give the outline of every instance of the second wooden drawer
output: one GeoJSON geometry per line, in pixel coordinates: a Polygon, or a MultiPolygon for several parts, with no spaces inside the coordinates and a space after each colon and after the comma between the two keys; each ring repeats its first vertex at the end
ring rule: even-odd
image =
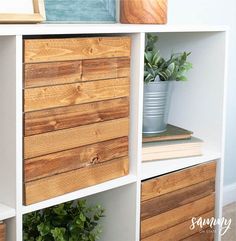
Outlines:
{"type": "MultiPolygon", "coordinates": [[[[190,240],[189,236],[199,235],[200,228],[199,227],[193,230],[190,230],[191,221],[192,217],[198,217],[209,218],[214,217],[215,201],[215,184],[216,162],[211,162],[206,164],[196,166],[148,180],[143,182],[142,186],[141,223],[141,237],[142,241],[169,241],[190,240]]],[[[212,232],[206,232],[207,241],[213,240],[212,237],[214,236],[212,232]]]]}

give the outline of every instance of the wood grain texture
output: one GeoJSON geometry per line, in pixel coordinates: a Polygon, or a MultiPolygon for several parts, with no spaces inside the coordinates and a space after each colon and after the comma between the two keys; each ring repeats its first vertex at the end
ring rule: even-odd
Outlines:
{"type": "Polygon", "coordinates": [[[199,165],[185,169],[156,178],[142,182],[142,201],[144,201],[170,192],[175,191],[182,188],[205,181],[210,179],[214,179],[216,174],[216,163],[215,161],[205,164],[199,165]]]}
{"type": "Polygon", "coordinates": [[[129,132],[129,118],[121,118],[123,119],[118,119],[89,125],[81,126],[73,128],[56,131],[27,137],[24,138],[24,158],[27,159],[40,156],[75,148],[82,146],[104,141],[121,137],[128,136],[129,132]]]}
{"type": "Polygon", "coordinates": [[[48,132],[53,131],[85,125],[109,120],[121,118],[129,116],[129,98],[125,97],[122,98],[104,101],[90,103],[86,104],[62,107],[40,111],[33,112],[29,112],[25,113],[24,118],[24,132],[25,136],[27,136],[44,133],[48,132]]]}
{"type": "Polygon", "coordinates": [[[65,62],[55,62],[47,63],[25,64],[24,67],[24,87],[27,88],[38,87],[43,86],[47,86],[59,84],[73,83],[81,81],[82,77],[82,62],[80,61],[69,61],[65,62]]]}
{"type": "Polygon", "coordinates": [[[117,158],[121,157],[128,156],[128,137],[120,138],[104,142],[94,144],[73,149],[61,152],[39,157],[38,158],[28,159],[24,161],[24,181],[27,182],[50,176],[77,169],[81,168],[85,168],[91,166],[95,164],[101,163],[117,158]]]}
{"type": "Polygon", "coordinates": [[[107,58],[105,59],[84,60],[82,62],[82,67],[83,71],[82,78],[83,81],[90,80],[94,80],[105,79],[114,78],[129,77],[130,75],[130,59],[128,58],[107,58]]]}
{"type": "Polygon", "coordinates": [[[186,221],[191,219],[193,217],[197,217],[212,210],[214,210],[215,206],[215,196],[216,195],[212,194],[211,195],[188,204],[184,205],[161,214],[144,220],[141,223],[141,237],[142,239],[172,227],[186,221]]]}
{"type": "Polygon", "coordinates": [[[143,220],[168,211],[179,207],[186,204],[190,203],[205,197],[212,194],[215,190],[215,180],[209,180],[204,182],[187,187],[158,197],[142,202],[141,207],[141,220],[143,220]]]}
{"type": "Polygon", "coordinates": [[[78,104],[88,103],[122,97],[129,96],[129,92],[130,86],[129,78],[125,78],[113,79],[106,80],[102,80],[90,82],[85,82],[73,84],[60,85],[27,89],[24,90],[24,111],[26,112],[58,107],[73,105],[78,104]]]}
{"type": "Polygon", "coordinates": [[[104,59],[97,59],[78,61],[51,62],[47,63],[42,63],[24,64],[24,87],[27,88],[56,85],[59,84],[75,83],[81,81],[86,81],[106,79],[126,77],[129,77],[130,73],[130,58],[106,58],[104,59]]]}
{"type": "Polygon", "coordinates": [[[27,205],[42,201],[48,199],[70,192],[94,185],[113,179],[123,176],[128,174],[129,166],[128,161],[128,157],[124,157],[112,160],[104,163],[98,164],[85,168],[83,168],[68,172],[31,182],[25,183],[25,198],[24,202],[26,206],[27,205]]]}
{"type": "Polygon", "coordinates": [[[210,228],[206,228],[205,230],[201,230],[201,232],[195,234],[189,237],[182,240],[180,241],[214,241],[214,230],[213,230],[210,228]]]}
{"type": "MultiPolygon", "coordinates": [[[[190,229],[190,225],[192,224],[191,220],[187,220],[189,221],[186,221],[177,225],[153,235],[146,238],[142,239],[142,241],[179,241],[191,236],[197,233],[201,232],[201,228],[198,226],[196,226],[196,228],[192,230],[190,229]]],[[[214,211],[211,211],[200,216],[203,218],[210,218],[214,217],[214,211]]],[[[204,228],[207,228],[207,225],[205,225],[204,228]]]]}
{"type": "Polygon", "coordinates": [[[5,24],[17,24],[28,23],[26,24],[35,23],[39,23],[43,21],[44,19],[39,13],[29,14],[20,13],[16,14],[12,13],[1,13],[0,16],[0,23],[5,24]]]}
{"type": "Polygon", "coordinates": [[[48,39],[30,39],[24,40],[24,62],[27,63],[45,62],[58,61],[76,60],[87,59],[104,58],[123,57],[130,57],[131,38],[125,36],[123,37],[100,37],[78,38],[70,38],[48,39]]]}
{"type": "Polygon", "coordinates": [[[5,223],[0,223],[0,241],[6,241],[6,227],[5,223]]]}
{"type": "Polygon", "coordinates": [[[131,0],[133,1],[127,0],[121,0],[120,3],[120,21],[121,23],[132,24],[163,24],[167,23],[167,0],[131,0]]]}

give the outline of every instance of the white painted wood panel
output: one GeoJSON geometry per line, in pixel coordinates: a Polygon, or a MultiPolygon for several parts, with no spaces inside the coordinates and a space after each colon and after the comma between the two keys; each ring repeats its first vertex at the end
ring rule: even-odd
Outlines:
{"type": "Polygon", "coordinates": [[[16,208],[16,165],[16,127],[17,123],[16,112],[16,37],[1,37],[0,40],[0,79],[1,83],[0,92],[0,157],[0,203],[7,205],[13,208],[16,208]]]}
{"type": "Polygon", "coordinates": [[[189,26],[181,25],[153,25],[115,24],[54,24],[45,24],[9,25],[5,25],[1,24],[0,27],[0,35],[36,35],[59,34],[91,34],[114,33],[131,33],[164,32],[181,33],[188,32],[192,33],[197,32],[197,33],[204,32],[224,32],[228,29],[227,26],[217,26],[195,25],[187,25],[189,26]]]}
{"type": "Polygon", "coordinates": [[[14,211],[16,210],[8,206],[1,204],[0,205],[0,220],[3,220],[14,217],[16,212],[14,211]]]}
{"type": "Polygon", "coordinates": [[[95,204],[100,204],[106,209],[105,213],[106,217],[102,220],[101,224],[103,228],[103,232],[102,234],[101,241],[140,241],[136,237],[136,207],[135,203],[137,202],[136,196],[137,188],[136,184],[131,184],[126,186],[115,189],[96,195],[87,198],[89,203],[95,204]]]}
{"type": "Polygon", "coordinates": [[[3,13],[29,13],[29,14],[33,13],[33,1],[31,0],[0,0],[0,14],[3,13]]]}

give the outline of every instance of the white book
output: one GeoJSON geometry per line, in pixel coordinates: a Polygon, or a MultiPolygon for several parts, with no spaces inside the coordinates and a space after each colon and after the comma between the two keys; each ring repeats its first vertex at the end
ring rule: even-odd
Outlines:
{"type": "Polygon", "coordinates": [[[143,161],[147,161],[160,160],[177,158],[202,155],[202,149],[203,141],[197,138],[193,137],[191,139],[187,140],[169,141],[161,142],[145,143],[143,144],[142,153],[142,159],[143,161]]]}

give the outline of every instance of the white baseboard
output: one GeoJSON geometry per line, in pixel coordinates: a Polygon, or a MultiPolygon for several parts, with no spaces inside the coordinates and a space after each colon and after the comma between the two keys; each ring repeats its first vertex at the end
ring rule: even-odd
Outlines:
{"type": "Polygon", "coordinates": [[[236,202],[236,183],[231,184],[226,186],[224,186],[224,191],[223,202],[224,206],[225,206],[234,202],[236,202]]]}

